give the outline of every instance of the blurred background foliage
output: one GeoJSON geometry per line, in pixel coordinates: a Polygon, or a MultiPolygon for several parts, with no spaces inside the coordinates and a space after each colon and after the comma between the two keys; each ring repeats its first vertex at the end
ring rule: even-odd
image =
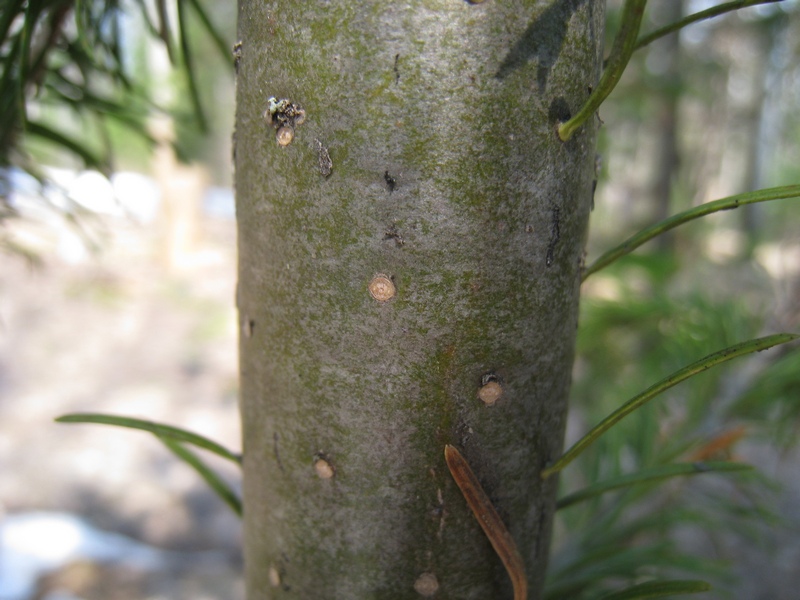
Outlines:
{"type": "MultiPolygon", "coordinates": [[[[673,464],[722,460],[754,463],[758,470],[656,480],[601,495],[559,510],[547,598],[598,598],[605,592],[653,577],[700,577],[714,583],[714,598],[792,598],[800,578],[777,565],[800,550],[795,543],[789,550],[772,531],[780,530],[790,539],[800,534],[800,518],[795,511],[780,513],[786,487],[796,492],[799,474],[796,442],[800,415],[800,353],[780,348],[721,366],[680,384],[621,422],[561,474],[562,496],[600,482],[673,464]],[[771,573],[752,572],[755,553],[763,557],[771,573]]],[[[691,26],[636,52],[618,87],[601,109],[598,183],[587,262],[645,226],[700,203],[761,188],[796,183],[800,178],[800,23],[796,2],[757,6],[691,26]]],[[[668,374],[716,349],[774,331],[797,331],[800,325],[800,231],[795,198],[715,214],[672,230],[591,277],[584,282],[567,446],[630,397],[668,374]]],[[[652,2],[648,6],[642,34],[720,2],[652,2]]],[[[609,22],[617,21],[620,3],[609,3],[609,22]]]]}
{"type": "MultiPolygon", "coordinates": [[[[622,421],[561,474],[562,497],[596,483],[673,464],[746,461],[760,469],[655,480],[595,496],[559,510],[547,598],[589,598],[654,577],[711,577],[717,597],[790,599],[800,584],[798,569],[781,567],[787,556],[800,556],[800,516],[783,508],[800,503],[800,456],[796,445],[800,406],[800,354],[782,347],[730,363],[681,384],[622,421]]],[[[69,193],[51,194],[46,190],[60,186],[57,170],[137,171],[161,181],[171,175],[156,173],[166,154],[202,169],[207,185],[230,187],[230,133],[233,121],[233,77],[234,5],[195,0],[6,0],[0,15],[0,241],[7,250],[55,266],[62,260],[31,241],[26,222],[40,214],[21,201],[21,172],[36,177],[39,202],[79,231],[101,256],[110,237],[86,235],[87,221],[109,230],[119,224],[69,193]]],[[[671,214],[723,196],[800,181],[800,7],[796,0],[785,0],[744,9],[693,25],[635,52],[618,88],[601,108],[597,190],[587,255],[589,261],[636,231],[671,214]]],[[[754,205],[706,217],[669,232],[588,279],[584,285],[567,443],[572,442],[629,398],[671,372],[719,348],[767,333],[800,330],[800,244],[796,199],[754,205]]],[[[651,0],[642,29],[642,34],[719,3],[698,0],[651,0]]],[[[622,1],[608,0],[609,48],[622,1]]],[[[182,294],[191,295],[188,279],[181,283],[182,294]]]]}
{"type": "MultiPolygon", "coordinates": [[[[108,175],[117,170],[152,171],[154,151],[161,145],[169,145],[180,163],[202,162],[213,183],[231,186],[230,136],[234,116],[232,44],[236,13],[232,5],[194,0],[6,0],[0,15],[0,65],[0,223],[20,216],[20,207],[13,202],[14,190],[33,186],[24,174],[34,177],[40,187],[38,196],[52,216],[57,214],[83,232],[80,222],[92,217],[53,175],[53,168],[81,171],[89,169],[108,175]]],[[[36,259],[36,249],[28,247],[6,227],[0,229],[0,244],[7,249],[36,259]]]]}

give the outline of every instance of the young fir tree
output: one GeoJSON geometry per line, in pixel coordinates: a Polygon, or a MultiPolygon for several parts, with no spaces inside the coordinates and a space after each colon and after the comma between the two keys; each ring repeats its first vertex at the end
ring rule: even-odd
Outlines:
{"type": "Polygon", "coordinates": [[[544,581],[557,478],[542,480],[539,472],[561,453],[576,331],[580,274],[593,188],[596,120],[564,143],[555,128],[583,104],[597,80],[602,58],[604,2],[596,0],[466,2],[462,0],[387,2],[371,0],[309,3],[243,0],[239,4],[238,80],[235,148],[239,257],[246,581],[249,599],[512,598],[512,581],[445,464],[444,447],[452,444],[466,458],[517,546],[528,579],[528,598],[538,598],[544,581]]]}

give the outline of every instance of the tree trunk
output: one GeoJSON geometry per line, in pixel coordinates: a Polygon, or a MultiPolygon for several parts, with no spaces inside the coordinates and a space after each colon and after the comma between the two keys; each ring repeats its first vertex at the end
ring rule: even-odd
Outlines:
{"type": "Polygon", "coordinates": [[[509,578],[445,465],[444,446],[451,443],[465,455],[519,547],[529,579],[529,598],[539,598],[543,582],[554,506],[555,478],[542,482],[538,472],[561,452],[576,329],[580,271],[592,191],[595,122],[565,144],[557,139],[555,124],[577,110],[596,81],[601,59],[603,2],[599,0],[497,1],[475,4],[454,0],[391,2],[372,0],[308,3],[240,0],[236,150],[241,375],[244,448],[245,559],[247,598],[347,599],[420,597],[494,599],[513,597],[509,578]]]}

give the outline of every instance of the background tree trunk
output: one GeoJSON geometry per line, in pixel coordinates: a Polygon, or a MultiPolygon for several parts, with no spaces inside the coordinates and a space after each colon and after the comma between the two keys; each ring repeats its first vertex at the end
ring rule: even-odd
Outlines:
{"type": "Polygon", "coordinates": [[[236,159],[244,453],[245,552],[248,598],[349,599],[427,597],[488,599],[512,597],[508,577],[449,473],[442,452],[448,442],[460,448],[493,500],[525,559],[532,599],[539,596],[546,566],[556,481],[541,482],[538,471],[560,454],[576,329],[580,269],[592,192],[595,123],[590,123],[566,145],[558,140],[553,127],[583,103],[598,76],[603,35],[602,0],[504,1],[472,5],[458,0],[316,2],[240,0],[236,159]],[[263,118],[270,97],[291,100],[272,112],[291,126],[293,107],[306,111],[289,146],[278,145],[275,128],[263,118]],[[477,391],[489,380],[502,385],[502,397],[487,407],[477,391]],[[369,284],[382,275],[383,288],[395,294],[385,302],[374,297],[369,284]]]}
{"type": "MultiPolygon", "coordinates": [[[[653,222],[658,222],[667,218],[675,212],[672,208],[672,198],[675,185],[680,169],[679,126],[679,109],[682,81],[682,74],[680,68],[680,32],[675,32],[654,42],[650,52],[657,53],[659,60],[660,76],[658,80],[661,87],[658,102],[657,130],[655,136],[657,140],[655,174],[652,189],[654,205],[653,222]]],[[[677,22],[684,16],[683,1],[673,0],[659,5],[655,12],[656,28],[677,22]]],[[[671,231],[657,237],[655,242],[660,252],[670,252],[674,244],[674,237],[671,231]]]]}

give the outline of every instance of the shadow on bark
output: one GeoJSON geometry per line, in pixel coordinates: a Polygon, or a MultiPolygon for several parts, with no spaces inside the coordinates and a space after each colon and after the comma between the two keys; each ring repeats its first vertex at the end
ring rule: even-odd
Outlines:
{"type": "Polygon", "coordinates": [[[560,54],[568,29],[571,16],[586,0],[553,1],[527,28],[521,37],[508,52],[495,75],[497,79],[504,79],[512,72],[534,59],[539,63],[536,76],[539,91],[544,91],[550,71],[560,54]]]}

